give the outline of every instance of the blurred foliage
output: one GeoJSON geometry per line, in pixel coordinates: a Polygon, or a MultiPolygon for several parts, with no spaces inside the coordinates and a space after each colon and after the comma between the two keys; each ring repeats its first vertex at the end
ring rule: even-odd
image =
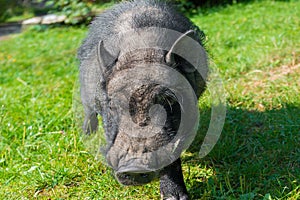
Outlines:
{"type": "Polygon", "coordinates": [[[47,7],[49,8],[49,12],[52,13],[57,13],[63,15],[67,17],[65,21],[63,21],[67,24],[74,24],[89,23],[95,15],[94,8],[98,5],[102,5],[106,3],[115,3],[119,1],[117,0],[38,0],[36,1],[43,2],[44,2],[47,7]]]}
{"type": "Polygon", "coordinates": [[[55,13],[61,15],[65,15],[67,18],[64,23],[71,24],[86,23],[90,21],[93,15],[92,8],[93,6],[102,4],[110,2],[117,2],[110,0],[0,0],[0,22],[5,22],[10,21],[11,18],[16,18],[16,16],[21,16],[21,19],[26,19],[29,13],[33,16],[36,15],[43,15],[49,13],[55,13]]]}
{"type": "MultiPolygon", "coordinates": [[[[60,15],[64,15],[67,17],[65,21],[66,24],[70,24],[89,23],[94,15],[100,11],[97,11],[97,7],[109,3],[115,3],[126,0],[0,0],[0,22],[6,21],[10,17],[21,15],[27,16],[25,12],[33,13],[33,15],[38,15],[48,13],[56,13],[60,15]]],[[[207,8],[217,6],[222,6],[239,3],[247,3],[253,0],[165,0],[167,1],[175,3],[179,9],[181,11],[187,14],[199,13],[199,7],[203,8],[207,8]]],[[[289,1],[287,0],[280,0],[283,1],[289,1]]]]}
{"type": "Polygon", "coordinates": [[[3,22],[4,21],[9,17],[14,14],[16,14],[15,12],[19,10],[17,5],[21,1],[13,0],[0,0],[0,22],[3,22]],[[16,9],[13,9],[14,8],[16,9]]]}
{"type": "Polygon", "coordinates": [[[19,21],[35,16],[46,14],[48,11],[50,9],[44,6],[46,0],[42,1],[38,0],[0,0],[0,22],[19,21]]]}
{"type": "MultiPolygon", "coordinates": [[[[120,0],[0,0],[0,22],[3,22],[10,18],[14,16],[24,15],[24,13],[32,12],[34,16],[37,15],[44,14],[48,12],[52,13],[56,13],[67,17],[65,21],[66,24],[89,23],[93,16],[92,8],[95,6],[110,2],[115,3],[122,1],[120,0]]],[[[199,6],[204,7],[211,7],[217,5],[223,5],[246,1],[248,0],[200,0],[202,1],[194,0],[168,0],[171,2],[175,2],[178,6],[181,11],[186,13],[190,13],[194,10],[199,6]]]]}
{"type": "Polygon", "coordinates": [[[92,17],[91,11],[92,3],[95,1],[83,0],[50,0],[46,1],[46,6],[50,6],[51,10],[50,12],[54,13],[58,13],[66,16],[67,17],[65,21],[65,23],[70,24],[76,24],[84,22],[88,22],[90,21],[92,17]]]}

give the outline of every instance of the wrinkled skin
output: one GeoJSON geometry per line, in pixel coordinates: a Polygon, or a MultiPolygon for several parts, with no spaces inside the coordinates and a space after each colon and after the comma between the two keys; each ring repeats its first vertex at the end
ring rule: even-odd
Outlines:
{"type": "MultiPolygon", "coordinates": [[[[190,70],[191,66],[185,60],[169,51],[149,48],[134,50],[135,43],[128,41],[126,37],[121,36],[125,31],[148,27],[160,27],[175,30],[183,34],[186,33],[202,46],[203,33],[186,18],[181,15],[169,5],[155,1],[136,1],[124,2],[103,13],[92,22],[88,35],[77,53],[80,63],[81,97],[85,113],[83,128],[85,133],[92,134],[97,131],[98,123],[97,114],[102,116],[107,146],[104,155],[108,163],[115,172],[115,176],[120,183],[126,185],[140,185],[148,183],[157,178],[160,180],[161,199],[182,200],[188,199],[188,195],[183,178],[180,158],[167,165],[155,170],[151,166],[151,157],[145,157],[143,161],[125,160],[130,155],[140,155],[144,153],[153,152],[170,142],[175,136],[179,126],[181,114],[181,105],[174,96],[171,90],[156,84],[143,85],[135,90],[128,100],[129,102],[128,108],[130,117],[124,120],[113,101],[126,102],[123,98],[116,99],[115,94],[121,90],[123,84],[122,79],[116,81],[123,73],[137,65],[159,64],[169,66],[183,75],[190,83],[198,99],[205,89],[206,76],[201,75],[196,71],[190,70]],[[143,138],[130,137],[126,131],[127,127],[121,124],[127,124],[126,120],[131,120],[140,127],[146,128],[150,127],[151,121],[164,122],[159,132],[151,137],[143,138]],[[151,110],[152,105],[161,105],[155,109],[151,110]],[[163,108],[166,112],[157,112],[163,108]]],[[[158,38],[154,43],[158,44],[167,40],[166,36],[158,32],[149,37],[140,36],[146,45],[152,43],[151,38],[158,38]]],[[[180,41],[172,41],[174,47],[180,48],[180,41]]],[[[189,51],[197,56],[199,52],[191,50],[189,51]]],[[[208,60],[204,60],[204,69],[208,60]]],[[[170,81],[174,78],[169,76],[170,81]]]]}

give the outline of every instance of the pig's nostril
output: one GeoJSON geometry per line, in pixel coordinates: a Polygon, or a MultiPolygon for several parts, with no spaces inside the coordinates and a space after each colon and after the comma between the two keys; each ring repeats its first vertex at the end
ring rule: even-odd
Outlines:
{"type": "Polygon", "coordinates": [[[139,120],[138,118],[138,125],[142,127],[145,126],[147,126],[149,121],[151,120],[149,119],[151,118],[142,116],[139,120]]]}
{"type": "Polygon", "coordinates": [[[143,178],[148,178],[149,174],[143,173],[142,173],[139,175],[143,178]]]}
{"type": "Polygon", "coordinates": [[[139,126],[143,126],[142,127],[147,125],[147,122],[145,121],[141,121],[143,122],[139,122],[139,126]]]}
{"type": "Polygon", "coordinates": [[[128,174],[124,174],[124,178],[127,179],[131,178],[130,177],[130,175],[128,174]]]}

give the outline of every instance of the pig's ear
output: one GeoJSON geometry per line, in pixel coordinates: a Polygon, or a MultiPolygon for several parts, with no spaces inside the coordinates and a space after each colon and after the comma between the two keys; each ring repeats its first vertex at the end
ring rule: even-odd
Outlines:
{"type": "Polygon", "coordinates": [[[105,48],[102,40],[100,40],[97,47],[97,56],[98,62],[100,66],[101,71],[104,72],[108,66],[110,66],[116,62],[117,58],[116,58],[108,52],[105,48]]]}
{"type": "Polygon", "coordinates": [[[205,68],[208,66],[200,66],[203,65],[207,65],[207,56],[205,51],[201,45],[197,41],[193,39],[193,35],[197,34],[194,30],[190,30],[188,31],[182,35],[175,41],[170,50],[165,57],[166,63],[171,65],[176,64],[177,60],[175,60],[175,55],[178,55],[190,63],[191,64],[182,66],[184,71],[188,73],[193,73],[196,69],[195,67],[205,68]]]}

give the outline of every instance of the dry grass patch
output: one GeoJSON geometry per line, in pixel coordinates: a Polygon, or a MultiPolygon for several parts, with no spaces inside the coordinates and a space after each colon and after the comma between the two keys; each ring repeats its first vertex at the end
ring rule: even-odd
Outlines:
{"type": "MultiPolygon", "coordinates": [[[[251,71],[244,75],[239,79],[235,81],[236,88],[241,95],[247,99],[251,99],[252,103],[251,107],[259,111],[263,111],[275,108],[282,108],[282,103],[286,101],[290,94],[299,94],[300,90],[300,80],[299,76],[300,72],[300,60],[298,55],[291,64],[270,68],[266,70],[260,70],[256,69],[251,71]]],[[[243,104],[243,102],[240,103],[243,104]]]]}

